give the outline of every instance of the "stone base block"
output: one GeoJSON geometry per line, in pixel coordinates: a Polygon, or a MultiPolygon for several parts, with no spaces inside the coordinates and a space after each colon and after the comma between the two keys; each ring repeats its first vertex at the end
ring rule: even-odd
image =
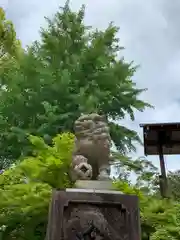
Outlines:
{"type": "Polygon", "coordinates": [[[88,240],[92,239],[101,240],[141,240],[140,231],[140,222],[138,200],[137,196],[127,195],[117,192],[119,191],[92,189],[77,189],[68,189],[60,191],[54,190],[52,200],[50,207],[46,240],[73,240],[84,239],[88,240]]]}

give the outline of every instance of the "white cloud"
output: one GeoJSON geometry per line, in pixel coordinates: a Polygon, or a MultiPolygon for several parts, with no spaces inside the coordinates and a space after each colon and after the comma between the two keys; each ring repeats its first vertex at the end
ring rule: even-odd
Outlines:
{"type": "Polygon", "coordinates": [[[7,9],[6,8],[8,4],[8,0],[0,0],[0,7],[2,7],[3,9],[7,9]]]}
{"type": "MultiPolygon", "coordinates": [[[[147,1],[141,0],[132,0],[90,1],[72,1],[72,7],[77,10],[82,4],[86,4],[86,23],[95,27],[102,28],[106,27],[110,21],[114,21],[116,25],[120,27],[119,37],[122,43],[126,48],[124,55],[126,59],[133,60],[141,66],[134,78],[138,86],[144,88],[148,87],[148,91],[141,96],[155,106],[155,110],[147,110],[143,113],[136,113],[136,120],[133,124],[128,119],[124,121],[125,124],[137,130],[141,133],[142,129],[139,128],[139,123],[144,122],[165,122],[169,121],[174,122],[180,121],[180,113],[179,109],[180,99],[180,67],[180,53],[179,49],[180,41],[179,20],[180,4],[178,0],[174,0],[173,4],[167,0],[151,0],[147,1]]],[[[25,45],[30,43],[38,38],[38,31],[41,26],[45,26],[44,16],[50,16],[57,11],[59,5],[63,6],[65,1],[50,0],[52,1],[43,0],[35,1],[10,0],[6,8],[8,17],[15,23],[18,35],[25,45]]],[[[168,170],[180,168],[180,162],[176,156],[168,157],[167,156],[168,170]]],[[[156,164],[158,164],[157,157],[151,157],[156,164]]],[[[142,148],[138,148],[138,153],[142,155],[142,148]]]]}

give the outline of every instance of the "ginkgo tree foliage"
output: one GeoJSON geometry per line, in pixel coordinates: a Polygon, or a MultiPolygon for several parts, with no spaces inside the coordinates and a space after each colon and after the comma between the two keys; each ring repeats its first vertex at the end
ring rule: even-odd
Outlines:
{"type": "Polygon", "coordinates": [[[117,36],[118,28],[111,23],[105,30],[94,29],[85,25],[84,20],[85,10],[83,6],[78,12],[72,12],[67,1],[64,7],[59,9],[52,19],[47,19],[48,27],[40,30],[40,40],[28,47],[26,51],[21,52],[21,57],[17,59],[17,64],[12,66],[0,76],[1,82],[5,87],[6,91],[1,92],[0,111],[0,154],[2,159],[8,159],[12,162],[19,158],[27,155],[30,151],[27,139],[27,133],[43,137],[46,142],[50,144],[53,137],[57,134],[65,131],[69,131],[73,132],[73,122],[83,113],[95,112],[106,115],[110,126],[111,136],[118,150],[124,154],[132,150],[135,150],[134,141],[140,142],[140,138],[136,132],[118,124],[114,120],[118,121],[129,115],[132,120],[134,120],[134,110],[142,111],[151,105],[141,100],[141,93],[146,89],[139,89],[132,80],[132,78],[136,71],[136,67],[133,62],[127,62],[123,58],[119,58],[123,49],[117,36]]]}

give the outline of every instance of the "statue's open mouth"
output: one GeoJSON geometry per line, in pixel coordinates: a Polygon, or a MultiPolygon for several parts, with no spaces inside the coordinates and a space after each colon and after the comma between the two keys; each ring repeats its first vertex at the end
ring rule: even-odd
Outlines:
{"type": "Polygon", "coordinates": [[[86,173],[88,170],[84,165],[80,168],[82,172],[86,173]]]}

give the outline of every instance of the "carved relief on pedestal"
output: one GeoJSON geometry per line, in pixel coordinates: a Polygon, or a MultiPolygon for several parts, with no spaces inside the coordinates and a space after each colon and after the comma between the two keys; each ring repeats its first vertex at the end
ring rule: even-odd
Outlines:
{"type": "Polygon", "coordinates": [[[112,208],[106,208],[102,206],[100,207],[80,204],[76,207],[71,208],[69,205],[69,209],[73,209],[69,215],[68,220],[65,212],[64,227],[65,225],[64,232],[64,236],[65,240],[73,239],[88,240],[92,239],[97,240],[128,240],[128,234],[126,226],[125,215],[122,214],[121,211],[118,212],[116,207],[112,208]],[[112,211],[114,215],[108,213],[112,211]]]}

